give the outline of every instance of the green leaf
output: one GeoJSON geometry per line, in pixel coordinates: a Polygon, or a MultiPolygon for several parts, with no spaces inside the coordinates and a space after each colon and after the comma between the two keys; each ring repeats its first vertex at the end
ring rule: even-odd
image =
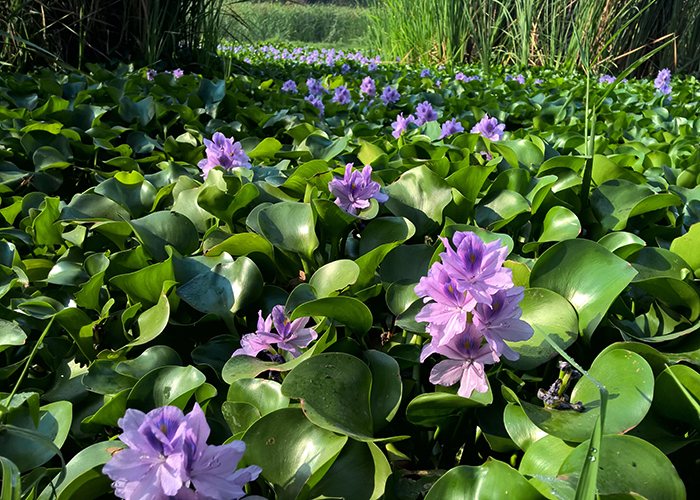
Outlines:
{"type": "Polygon", "coordinates": [[[557,241],[562,241],[575,238],[581,233],[581,225],[577,216],[567,208],[559,206],[555,206],[550,209],[547,214],[544,221],[544,229],[541,235],[538,239],[539,243],[557,241]]]}
{"type": "Polygon", "coordinates": [[[409,404],[406,410],[407,419],[413,424],[425,426],[433,426],[438,425],[447,417],[453,413],[467,408],[476,407],[484,407],[490,405],[493,401],[493,394],[489,385],[489,391],[484,394],[473,391],[471,398],[465,398],[449,392],[438,392],[421,394],[414,398],[409,404]]]}
{"type": "Polygon", "coordinates": [[[634,234],[621,231],[610,233],[597,240],[599,244],[621,258],[626,259],[631,255],[646,246],[646,242],[638,236],[634,234]]]}
{"type": "Polygon", "coordinates": [[[666,368],[656,379],[653,406],[654,411],[667,418],[686,422],[700,429],[700,375],[690,367],[682,365],[674,365],[666,368]]]}
{"type": "Polygon", "coordinates": [[[559,294],[571,302],[579,316],[579,329],[586,339],[590,338],[612,303],[637,274],[631,265],[613,254],[595,242],[577,239],[564,241],[556,244],[545,252],[537,261],[533,267],[530,279],[530,286],[540,288],[546,288],[559,294]]]}
{"type": "Polygon", "coordinates": [[[386,208],[398,217],[404,217],[408,219],[415,225],[417,235],[422,236],[435,230],[443,222],[443,211],[452,199],[451,187],[445,180],[433,172],[425,165],[414,168],[403,174],[399,180],[385,188],[386,193],[391,197],[385,204],[386,208]]]}
{"type": "Polygon", "coordinates": [[[509,366],[519,370],[528,370],[539,366],[555,357],[557,353],[545,339],[545,334],[564,350],[573,344],[578,336],[578,316],[571,303],[558,294],[547,289],[541,288],[529,288],[524,291],[524,297],[520,304],[522,312],[521,319],[531,325],[535,333],[528,340],[517,342],[507,342],[507,345],[519,354],[520,358],[514,361],[504,360],[509,366]]]}
{"type": "Polygon", "coordinates": [[[400,406],[403,388],[399,364],[393,357],[380,351],[374,350],[369,350],[364,352],[372,375],[372,385],[370,395],[370,405],[373,422],[373,430],[377,432],[386,427],[396,414],[400,406]]]}
{"type": "Polygon", "coordinates": [[[325,265],[318,269],[309,280],[309,284],[315,289],[317,297],[321,298],[330,296],[335,292],[341,291],[345,288],[355,283],[360,273],[359,267],[354,261],[342,259],[325,265]]]}
{"type": "Polygon", "coordinates": [[[119,101],[119,115],[127,124],[131,124],[135,120],[137,121],[138,125],[142,127],[148,125],[155,116],[155,103],[153,97],[149,96],[137,102],[132,101],[129,97],[123,96],[119,101]]]}
{"type": "Polygon", "coordinates": [[[475,219],[479,226],[485,227],[489,229],[497,230],[506,225],[519,215],[532,211],[529,202],[520,194],[514,191],[504,189],[503,191],[489,192],[479,203],[475,211],[475,219]]]}
{"type": "Polygon", "coordinates": [[[327,297],[309,301],[302,304],[295,308],[290,319],[292,320],[306,316],[324,316],[336,320],[352,332],[357,334],[362,335],[368,332],[372,326],[373,319],[370,309],[362,302],[356,298],[343,296],[338,296],[334,297],[327,297]]]}
{"type": "Polygon", "coordinates": [[[261,418],[260,412],[252,404],[237,402],[227,402],[222,403],[221,412],[232,434],[235,435],[246,431],[254,423],[261,418]]]}
{"type": "Polygon", "coordinates": [[[311,207],[303,203],[281,202],[266,207],[258,213],[257,221],[263,236],[276,247],[284,250],[297,253],[312,261],[314,250],[320,245],[314,229],[315,224],[311,207]]]}
{"type": "Polygon", "coordinates": [[[340,454],[329,469],[311,489],[308,494],[308,498],[329,498],[336,497],[348,500],[378,500],[384,496],[386,482],[391,473],[391,468],[381,450],[373,443],[365,443],[352,440],[348,440],[340,454]]]}
{"type": "Polygon", "coordinates": [[[673,240],[670,247],[670,251],[678,255],[686,261],[695,273],[696,277],[700,271],[700,253],[696,251],[700,244],[700,223],[691,226],[686,234],[673,240]]]}
{"type": "Polygon", "coordinates": [[[140,302],[149,307],[156,304],[160,299],[164,283],[168,281],[175,281],[175,276],[173,268],[172,258],[168,258],[166,261],[146,267],[138,271],[132,273],[115,276],[109,280],[109,283],[119,288],[125,292],[133,304],[140,302]]]}
{"type": "MultiPolygon", "coordinates": [[[[518,469],[521,474],[528,475],[538,475],[557,476],[560,468],[563,463],[575,447],[575,445],[570,444],[554,436],[548,435],[544,435],[530,445],[525,452],[518,469]]],[[[518,407],[515,405],[509,405],[506,409],[518,407]]]]}
{"type": "Polygon", "coordinates": [[[514,500],[540,500],[543,496],[519,473],[506,464],[496,460],[490,459],[483,465],[478,467],[468,466],[459,466],[450,470],[434,484],[426,496],[424,500],[493,500],[507,498],[514,500]]]}
{"type": "Polygon", "coordinates": [[[266,415],[275,411],[289,406],[289,398],[284,396],[281,391],[281,385],[274,381],[255,378],[249,379],[241,379],[233,381],[229,388],[227,396],[227,401],[237,403],[246,403],[255,407],[262,416],[266,415]]]}
{"type": "Polygon", "coordinates": [[[199,236],[196,228],[192,222],[185,216],[176,212],[160,211],[141,218],[128,221],[139,239],[156,260],[161,261],[168,259],[168,255],[165,249],[166,244],[172,246],[182,255],[188,255],[196,251],[199,247],[199,236]]]}
{"type": "Polygon", "coordinates": [[[113,454],[126,447],[118,441],[104,441],[92,445],[80,451],[67,465],[65,477],[62,481],[55,479],[45,488],[39,497],[39,500],[50,500],[56,492],[56,500],[68,500],[78,498],[82,500],[92,500],[108,493],[111,489],[111,480],[101,472],[102,468],[111,458],[113,454]]]}
{"type": "MultiPolygon", "coordinates": [[[[505,427],[508,434],[521,450],[527,452],[531,446],[541,439],[549,435],[533,424],[520,406],[513,404],[508,404],[504,411],[503,418],[505,427]]],[[[546,474],[546,472],[535,472],[539,474],[546,474]]]]}
{"type": "Polygon", "coordinates": [[[271,484],[278,500],[296,500],[304,486],[314,473],[323,469],[328,469],[337,457],[348,440],[346,436],[338,435],[314,425],[299,408],[287,408],[270,413],[254,423],[245,433],[243,440],[246,444],[245,463],[262,467],[261,477],[271,484]]]}
{"type": "Polygon", "coordinates": [[[287,375],[282,385],[282,394],[288,397],[302,400],[302,407],[310,420],[321,427],[362,440],[373,440],[373,426],[370,408],[370,393],[372,381],[372,375],[367,365],[353,356],[343,353],[328,353],[314,356],[301,363],[287,375]]]}
{"type": "Polygon", "coordinates": [[[23,345],[25,343],[27,336],[21,328],[16,323],[0,319],[0,353],[10,347],[23,345]]]}
{"type": "Polygon", "coordinates": [[[157,192],[156,188],[139,173],[140,172],[119,172],[113,177],[104,181],[95,188],[96,193],[111,199],[127,210],[132,217],[141,217],[149,212],[155,200],[157,192]]]}
{"type": "Polygon", "coordinates": [[[173,405],[183,410],[194,393],[206,380],[206,376],[192,366],[182,367],[167,366],[154,369],[145,375],[138,381],[129,394],[127,403],[129,407],[136,408],[146,412],[162,406],[173,405]]]}
{"type": "MultiPolygon", "coordinates": [[[[588,373],[606,387],[610,394],[607,407],[604,430],[606,434],[626,432],[640,423],[650,408],[654,389],[653,371],[645,359],[633,352],[622,349],[618,349],[599,355],[593,363],[588,373]]],[[[572,402],[581,401],[587,411],[581,412],[548,409],[522,401],[520,403],[528,418],[541,429],[550,434],[567,441],[581,442],[589,439],[600,414],[600,394],[598,388],[589,378],[584,376],[578,382],[574,388],[570,398],[572,402]]]]}
{"type": "MultiPolygon", "coordinates": [[[[598,495],[632,494],[633,492],[646,498],[686,499],[685,487],[672,463],[664,454],[648,442],[636,437],[624,435],[605,435],[595,462],[598,470],[596,485],[598,495]]],[[[588,451],[588,443],[584,442],[571,452],[560,468],[559,475],[573,475],[579,472],[585,460],[589,460],[588,451]]]]}

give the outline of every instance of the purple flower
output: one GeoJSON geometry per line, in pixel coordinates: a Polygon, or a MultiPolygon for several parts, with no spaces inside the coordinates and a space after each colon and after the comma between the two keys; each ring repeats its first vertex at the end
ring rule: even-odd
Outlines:
{"type": "Polygon", "coordinates": [[[654,87],[659,90],[663,84],[670,85],[671,81],[671,71],[667,68],[663,68],[665,69],[660,70],[654,82],[654,87]]]}
{"type": "Polygon", "coordinates": [[[504,134],[505,124],[499,124],[497,118],[489,118],[487,113],[482,120],[475,125],[471,130],[471,133],[479,133],[484,137],[492,141],[501,140],[504,134]]]}
{"type": "Polygon", "coordinates": [[[266,350],[273,354],[277,353],[273,346],[290,352],[295,358],[301,355],[300,349],[308,346],[310,342],[317,338],[317,333],[312,329],[305,327],[310,318],[306,317],[299,318],[291,322],[285,315],[283,306],[279,305],[273,307],[271,314],[264,320],[260,310],[256,333],[245,334],[241,340],[241,348],[235,351],[232,356],[242,355],[255,356],[261,351],[266,350]],[[271,332],[273,323],[276,331],[271,332]]]}
{"type": "Polygon", "coordinates": [[[418,104],[416,112],[417,118],[417,123],[419,126],[431,121],[437,121],[437,113],[433,110],[432,105],[427,101],[422,102],[424,103],[418,104]]]}
{"type": "Polygon", "coordinates": [[[541,79],[538,78],[534,80],[534,84],[541,84],[545,82],[541,79]]]}
{"type": "Polygon", "coordinates": [[[380,192],[380,184],[371,180],[372,166],[366,165],[361,172],[352,170],[354,163],[348,163],[345,167],[345,171],[343,179],[335,178],[329,182],[328,187],[331,192],[336,198],[335,203],[343,210],[352,215],[356,215],[358,210],[362,210],[370,206],[369,200],[373,198],[380,203],[387,201],[389,197],[385,194],[380,192]]]}
{"type": "Polygon", "coordinates": [[[310,95],[322,96],[325,93],[327,93],[327,91],[322,85],[319,81],[313,78],[309,78],[306,83],[309,91],[310,95]]]}
{"type": "Polygon", "coordinates": [[[480,154],[485,157],[486,160],[489,161],[493,159],[492,155],[487,151],[480,151],[479,155],[480,154]]]}
{"type": "Polygon", "coordinates": [[[386,87],[382,93],[381,98],[385,105],[389,106],[389,103],[393,103],[398,101],[401,97],[399,93],[395,88],[391,87],[386,87]]]}
{"type": "Polygon", "coordinates": [[[463,72],[458,72],[455,76],[455,80],[466,81],[466,77],[463,72]]]}
{"type": "Polygon", "coordinates": [[[184,71],[182,69],[178,68],[173,71],[173,73],[174,77],[178,79],[182,77],[184,75],[184,71]]]}
{"type": "Polygon", "coordinates": [[[124,417],[118,421],[123,431],[119,439],[129,447],[115,454],[101,470],[112,479],[116,495],[126,500],[165,500],[169,497],[184,499],[195,499],[235,500],[244,496],[243,486],[258,477],[262,469],[254,465],[234,472],[234,465],[242,458],[246,444],[239,440],[223,446],[207,446],[206,441],[211,432],[200,406],[196,402],[193,409],[186,417],[178,407],[170,406],[155,409],[147,414],[135,409],[127,409],[124,417]],[[189,489],[190,484],[194,485],[198,492],[189,489]]]}
{"type": "Polygon", "coordinates": [[[431,75],[431,73],[429,69],[423,69],[420,74],[421,78],[428,77],[432,76],[431,75]]]}
{"type": "Polygon", "coordinates": [[[293,93],[297,93],[298,91],[295,81],[291,80],[287,80],[287,81],[283,83],[282,88],[283,91],[285,91],[293,93]]]}
{"type": "Polygon", "coordinates": [[[154,81],[155,76],[157,75],[157,71],[154,69],[148,69],[146,73],[146,78],[150,81],[154,81]]]}
{"type": "Polygon", "coordinates": [[[290,352],[295,357],[302,355],[299,349],[307,347],[311,341],[316,340],[317,334],[313,329],[305,327],[311,317],[302,317],[290,322],[284,313],[284,306],[278,305],[272,308],[271,314],[277,335],[277,347],[290,352]]]}
{"type": "Polygon", "coordinates": [[[333,98],[333,102],[336,102],[342,105],[348,104],[350,101],[350,93],[348,89],[344,86],[340,86],[335,89],[335,93],[333,98]]]}
{"type": "Polygon", "coordinates": [[[455,281],[458,292],[468,292],[475,301],[480,303],[491,304],[493,295],[500,290],[507,289],[513,286],[511,269],[502,267],[508,252],[508,248],[501,245],[501,241],[497,240],[486,244],[474,232],[456,232],[453,237],[453,243],[456,247],[456,251],[451,245],[447,238],[441,238],[446,251],[440,254],[443,267],[455,281]]]}
{"type": "Polygon", "coordinates": [[[451,135],[455,133],[462,132],[464,131],[463,125],[454,118],[449,120],[442,124],[441,129],[441,134],[439,139],[442,139],[451,135]]]}
{"type": "Polygon", "coordinates": [[[458,291],[456,281],[452,279],[442,264],[438,263],[433,264],[429,271],[428,276],[421,278],[419,284],[413,289],[419,297],[423,297],[426,304],[416,316],[416,321],[429,323],[428,329],[432,336],[431,345],[438,346],[449,342],[452,338],[464,331],[467,326],[467,314],[475,309],[477,303],[471,295],[463,291],[458,291]],[[436,302],[427,303],[432,300],[436,302]]]}
{"type": "Polygon", "coordinates": [[[370,76],[366,76],[363,80],[360,87],[360,91],[364,94],[368,95],[370,97],[374,98],[376,94],[376,87],[375,82],[370,76]]]}
{"type": "Polygon", "coordinates": [[[608,75],[601,75],[599,79],[599,83],[602,84],[610,84],[615,82],[616,78],[612,76],[608,75]]]}
{"type": "Polygon", "coordinates": [[[404,118],[403,113],[402,113],[397,116],[396,121],[392,123],[393,130],[392,134],[394,138],[398,139],[401,135],[406,129],[409,123],[416,123],[416,118],[412,115],[407,116],[409,117],[404,118]]]}
{"type": "Polygon", "coordinates": [[[668,95],[672,93],[672,86],[669,85],[665,83],[663,83],[658,89],[659,92],[664,95],[668,95]]]}
{"type": "Polygon", "coordinates": [[[319,117],[323,116],[325,108],[321,99],[321,98],[317,97],[313,95],[308,96],[304,99],[319,110],[319,117]]]}
{"type": "Polygon", "coordinates": [[[377,63],[375,62],[370,62],[368,66],[368,70],[369,72],[373,72],[376,71],[377,67],[377,63]]]}
{"type": "Polygon", "coordinates": [[[482,336],[473,324],[468,324],[466,329],[459,335],[453,337],[451,342],[433,349],[433,352],[444,355],[448,358],[436,364],[431,371],[429,379],[431,383],[444,386],[451,386],[460,381],[458,395],[467,398],[471,397],[474,390],[480,393],[488,392],[488,384],[485,373],[484,364],[492,364],[499,361],[498,357],[492,350],[489,344],[481,345],[482,336]]]}
{"type": "Polygon", "coordinates": [[[522,311],[519,304],[524,297],[524,287],[514,287],[506,290],[499,290],[493,295],[491,304],[477,304],[473,320],[496,355],[503,356],[512,361],[517,360],[520,356],[503,341],[523,341],[528,339],[535,333],[531,326],[520,318],[522,311]]]}
{"type": "Polygon", "coordinates": [[[210,170],[216,166],[220,166],[227,170],[237,167],[251,168],[250,160],[239,142],[234,142],[232,138],[227,138],[221,133],[217,132],[213,134],[212,141],[204,139],[203,142],[206,147],[206,153],[207,157],[199,162],[198,166],[202,171],[204,179],[206,179],[210,170]]]}
{"type": "Polygon", "coordinates": [[[505,80],[506,81],[516,81],[521,84],[523,84],[525,83],[525,79],[523,75],[521,74],[520,74],[516,77],[514,77],[510,75],[506,75],[505,80]]]}
{"type": "Polygon", "coordinates": [[[441,88],[441,81],[437,80],[439,81],[436,81],[436,85],[440,90],[441,88]]]}
{"type": "Polygon", "coordinates": [[[340,72],[342,73],[340,74],[345,74],[349,72],[350,68],[350,66],[346,63],[344,63],[341,67],[340,72]]]}

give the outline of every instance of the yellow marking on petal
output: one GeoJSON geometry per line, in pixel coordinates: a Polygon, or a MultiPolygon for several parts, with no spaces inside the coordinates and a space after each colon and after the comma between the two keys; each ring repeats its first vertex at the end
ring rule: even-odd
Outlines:
{"type": "Polygon", "coordinates": [[[454,291],[452,285],[450,285],[452,284],[448,285],[448,288],[450,293],[454,293],[454,291]]]}
{"type": "Polygon", "coordinates": [[[494,308],[494,311],[498,310],[499,304],[500,303],[496,302],[494,304],[493,310],[494,308]]]}
{"type": "Polygon", "coordinates": [[[163,433],[167,435],[167,428],[166,424],[161,424],[160,429],[163,433]]]}
{"type": "Polygon", "coordinates": [[[470,340],[466,340],[464,343],[464,347],[467,349],[469,349],[470,346],[469,341],[470,340]]]}
{"type": "Polygon", "coordinates": [[[356,183],[353,182],[351,185],[351,188],[354,189],[356,188],[356,183]]]}
{"type": "Polygon", "coordinates": [[[475,261],[475,257],[476,258],[474,253],[472,253],[470,258],[472,265],[475,261]]]}

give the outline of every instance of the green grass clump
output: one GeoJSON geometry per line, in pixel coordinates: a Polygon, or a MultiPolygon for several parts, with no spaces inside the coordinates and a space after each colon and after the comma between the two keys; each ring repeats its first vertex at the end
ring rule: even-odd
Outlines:
{"type": "Polygon", "coordinates": [[[230,36],[240,41],[260,42],[265,41],[333,44],[337,49],[340,45],[356,47],[367,47],[368,39],[369,11],[365,9],[332,5],[319,5],[283,4],[263,2],[246,2],[232,5],[237,15],[245,21],[246,27],[236,22],[231,22],[225,27],[230,36]]]}

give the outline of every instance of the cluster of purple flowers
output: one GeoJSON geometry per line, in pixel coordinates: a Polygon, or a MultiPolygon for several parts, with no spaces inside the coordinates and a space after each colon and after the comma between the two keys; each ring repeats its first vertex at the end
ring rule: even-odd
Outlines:
{"type": "Polygon", "coordinates": [[[358,211],[369,207],[372,198],[381,204],[389,199],[388,195],[380,192],[381,186],[376,182],[371,180],[372,166],[366,165],[361,172],[352,170],[353,163],[346,164],[343,180],[335,178],[329,182],[328,187],[330,191],[336,197],[335,204],[346,212],[352,215],[356,215],[358,211]]]}
{"type": "MultiPolygon", "coordinates": [[[[172,72],[168,70],[164,71],[164,73],[171,74],[177,79],[181,78],[184,74],[183,70],[179,68],[178,68],[173,71],[172,72]]],[[[146,78],[150,81],[154,81],[155,77],[158,73],[155,69],[149,69],[146,73],[146,78]]]]}
{"type": "Polygon", "coordinates": [[[672,90],[671,81],[671,71],[667,68],[663,68],[665,69],[660,70],[654,82],[654,88],[662,94],[667,95],[671,94],[672,90]]]}
{"type": "Polygon", "coordinates": [[[396,121],[392,123],[393,130],[392,134],[394,138],[398,139],[401,135],[406,130],[409,123],[413,123],[418,124],[416,119],[413,114],[404,117],[402,112],[396,117],[396,121]]]}
{"type": "Polygon", "coordinates": [[[300,349],[308,346],[312,341],[317,339],[317,333],[312,328],[305,328],[310,317],[304,317],[291,321],[286,317],[283,306],[278,305],[273,307],[271,314],[264,319],[260,310],[259,312],[256,332],[244,335],[241,339],[241,348],[234,352],[232,356],[245,355],[256,357],[260,352],[266,352],[273,361],[283,361],[282,356],[278,354],[277,349],[281,349],[290,352],[295,358],[301,355],[300,349]],[[271,332],[273,324],[276,332],[271,332]]]}
{"type": "Polygon", "coordinates": [[[477,75],[467,77],[467,76],[463,74],[465,73],[459,72],[455,75],[455,80],[466,82],[474,81],[475,80],[482,81],[481,77],[477,75]]]}
{"type": "Polygon", "coordinates": [[[333,98],[333,102],[335,102],[339,104],[344,105],[349,103],[351,98],[349,90],[344,86],[341,85],[335,89],[335,93],[333,98]]]}
{"type": "Polygon", "coordinates": [[[245,495],[243,488],[245,484],[256,479],[262,470],[259,466],[253,465],[236,471],[236,465],[245,454],[245,442],[235,441],[222,446],[207,445],[210,429],[203,412],[197,403],[187,416],[177,407],[167,406],[155,409],[147,414],[135,409],[127,409],[125,415],[118,422],[122,432],[119,439],[130,448],[115,453],[101,471],[112,480],[116,496],[128,500],[165,500],[169,498],[181,500],[237,500],[245,495]],[[192,484],[197,491],[190,489],[192,484]]]}
{"type": "Polygon", "coordinates": [[[473,232],[456,232],[453,237],[454,249],[446,238],[441,238],[446,251],[440,254],[441,261],[432,265],[427,276],[422,278],[415,288],[416,295],[423,298],[425,304],[415,320],[429,323],[426,330],[431,336],[430,342],[424,346],[420,358],[421,363],[432,354],[439,354],[447,358],[436,364],[430,373],[430,382],[437,385],[450,386],[461,381],[458,395],[469,398],[474,390],[484,394],[488,389],[484,365],[497,363],[501,355],[512,361],[520,357],[504,341],[525,341],[533,335],[533,328],[521,319],[521,310],[518,304],[524,298],[524,288],[513,286],[511,270],[502,266],[509,250],[499,240],[486,244],[473,232]]]}
{"type": "Polygon", "coordinates": [[[505,81],[516,81],[521,84],[525,84],[525,80],[524,75],[520,74],[515,77],[506,74],[505,81]]]}
{"type": "Polygon", "coordinates": [[[431,73],[429,69],[423,69],[420,74],[421,78],[428,77],[432,76],[431,75],[431,73]]]}
{"type": "Polygon", "coordinates": [[[399,92],[393,87],[385,87],[382,93],[381,98],[385,105],[389,105],[391,103],[397,102],[401,96],[399,92]]]}
{"type": "Polygon", "coordinates": [[[363,79],[360,88],[361,93],[365,94],[371,98],[374,98],[376,95],[376,85],[374,80],[369,76],[368,76],[363,79]]]}
{"type": "Polygon", "coordinates": [[[298,91],[297,86],[295,81],[291,80],[287,80],[287,81],[283,83],[282,90],[283,91],[285,91],[293,93],[297,93],[298,91]]]}
{"type": "Polygon", "coordinates": [[[427,100],[422,103],[417,105],[416,112],[417,119],[417,123],[419,126],[431,121],[436,121],[438,117],[432,106],[427,100]]]}
{"type": "Polygon", "coordinates": [[[207,157],[198,163],[198,167],[202,170],[203,178],[206,179],[210,170],[217,166],[220,166],[227,170],[237,167],[251,168],[251,164],[249,158],[243,149],[240,142],[234,142],[232,138],[227,138],[220,132],[214,133],[211,141],[204,138],[203,142],[206,147],[206,153],[207,157]]]}
{"type": "Polygon", "coordinates": [[[321,96],[329,91],[317,80],[313,78],[309,78],[306,83],[309,91],[310,96],[311,95],[321,96]]]}
{"type": "Polygon", "coordinates": [[[312,105],[319,110],[319,117],[323,116],[325,108],[321,98],[311,94],[304,98],[307,101],[312,105]]]}
{"type": "Polygon", "coordinates": [[[381,58],[377,56],[372,58],[368,57],[360,51],[347,53],[341,50],[329,49],[319,49],[304,47],[278,49],[272,45],[267,45],[260,47],[250,45],[246,47],[240,45],[232,46],[219,45],[218,49],[224,55],[231,54],[242,58],[246,63],[251,63],[253,59],[265,61],[286,61],[293,64],[302,64],[332,67],[339,63],[343,64],[340,71],[343,72],[343,66],[347,65],[349,70],[349,62],[353,61],[362,65],[373,64],[369,71],[374,71],[381,58]]]}
{"type": "Polygon", "coordinates": [[[456,133],[464,131],[463,125],[454,118],[447,121],[442,124],[441,129],[441,134],[438,139],[442,139],[456,133]]]}
{"type": "Polygon", "coordinates": [[[487,113],[485,116],[471,129],[471,133],[479,133],[484,137],[492,141],[501,140],[504,134],[505,124],[499,124],[498,119],[494,117],[490,119],[487,113]]]}

